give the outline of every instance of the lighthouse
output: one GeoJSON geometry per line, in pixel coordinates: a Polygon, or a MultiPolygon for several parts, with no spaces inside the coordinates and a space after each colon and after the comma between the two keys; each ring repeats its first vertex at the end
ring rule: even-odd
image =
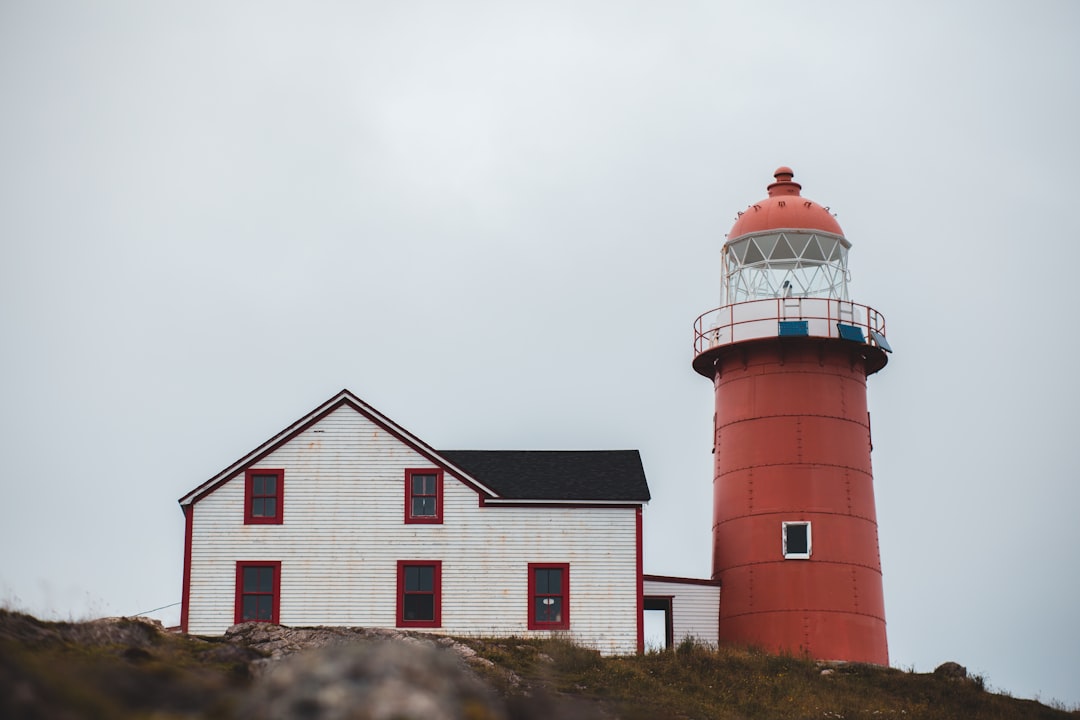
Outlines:
{"type": "Polygon", "coordinates": [[[695,323],[693,369],[715,383],[712,580],[720,582],[719,640],[831,660],[889,664],[871,460],[871,425],[867,402],[867,378],[885,367],[890,352],[883,314],[848,297],[850,244],[830,210],[804,197],[791,169],[781,166],[767,188],[768,196],[739,213],[722,249],[721,306],[700,316],[695,323]]]}

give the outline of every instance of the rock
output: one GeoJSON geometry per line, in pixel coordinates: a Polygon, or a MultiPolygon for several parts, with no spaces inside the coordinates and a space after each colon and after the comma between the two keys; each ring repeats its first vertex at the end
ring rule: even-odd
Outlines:
{"type": "Polygon", "coordinates": [[[224,666],[231,666],[234,674],[246,678],[250,673],[252,663],[263,663],[265,659],[261,652],[253,648],[226,642],[206,642],[207,649],[200,654],[202,660],[224,666]]]}
{"type": "Polygon", "coordinates": [[[164,629],[160,621],[142,617],[112,617],[77,623],[67,622],[45,622],[24,614],[0,610],[0,638],[8,638],[24,644],[75,643],[94,646],[119,645],[144,648],[158,643],[164,634],[164,629]]]}
{"type": "Polygon", "coordinates": [[[161,621],[144,617],[109,617],[72,625],[68,636],[70,640],[87,644],[107,645],[111,644],[144,647],[158,643],[165,631],[161,621]]]}
{"type": "Polygon", "coordinates": [[[966,680],[968,677],[967,668],[955,662],[949,661],[938,666],[932,673],[936,676],[952,680],[966,680]]]}
{"type": "Polygon", "coordinates": [[[403,636],[396,631],[381,629],[318,626],[296,628],[265,623],[249,622],[230,627],[225,633],[225,640],[256,650],[274,659],[279,659],[285,656],[308,650],[354,642],[358,640],[375,638],[380,639],[390,638],[399,639],[403,636]]]}
{"type": "Polygon", "coordinates": [[[404,642],[399,640],[369,639],[349,644],[337,644],[285,658],[275,663],[251,690],[239,716],[256,720],[447,720],[505,720],[506,714],[501,702],[475,677],[453,653],[436,647],[434,643],[404,642]]]}
{"type": "Polygon", "coordinates": [[[454,643],[448,646],[448,649],[454,652],[462,659],[467,661],[471,658],[476,656],[476,651],[469,647],[458,643],[454,643]]]}

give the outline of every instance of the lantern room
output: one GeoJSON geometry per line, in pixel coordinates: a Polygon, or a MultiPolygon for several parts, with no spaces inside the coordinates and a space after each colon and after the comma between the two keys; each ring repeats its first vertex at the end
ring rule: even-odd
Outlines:
{"type": "Polygon", "coordinates": [[[796,297],[814,297],[848,300],[848,251],[851,245],[843,236],[840,226],[828,209],[801,196],[801,185],[793,181],[791,168],[781,167],[774,174],[775,182],[768,186],[768,197],[740,212],[723,249],[722,293],[724,305],[769,298],[796,297]]]}

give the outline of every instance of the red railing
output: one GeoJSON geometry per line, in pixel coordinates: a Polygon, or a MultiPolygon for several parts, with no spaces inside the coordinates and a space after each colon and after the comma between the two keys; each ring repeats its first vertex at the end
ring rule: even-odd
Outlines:
{"type": "Polygon", "coordinates": [[[839,337],[837,322],[859,327],[869,344],[878,345],[872,333],[886,337],[884,316],[873,308],[855,302],[824,298],[790,298],[770,298],[727,305],[703,313],[694,323],[694,356],[716,347],[746,340],[778,336],[778,321],[806,321],[809,337],[839,337]]]}

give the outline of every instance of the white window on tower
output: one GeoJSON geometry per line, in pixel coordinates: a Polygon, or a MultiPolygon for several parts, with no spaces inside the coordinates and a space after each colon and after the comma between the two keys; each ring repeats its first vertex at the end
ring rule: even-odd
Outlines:
{"type": "Polygon", "coordinates": [[[784,559],[810,559],[812,547],[811,523],[807,521],[782,522],[782,547],[784,559]]]}

